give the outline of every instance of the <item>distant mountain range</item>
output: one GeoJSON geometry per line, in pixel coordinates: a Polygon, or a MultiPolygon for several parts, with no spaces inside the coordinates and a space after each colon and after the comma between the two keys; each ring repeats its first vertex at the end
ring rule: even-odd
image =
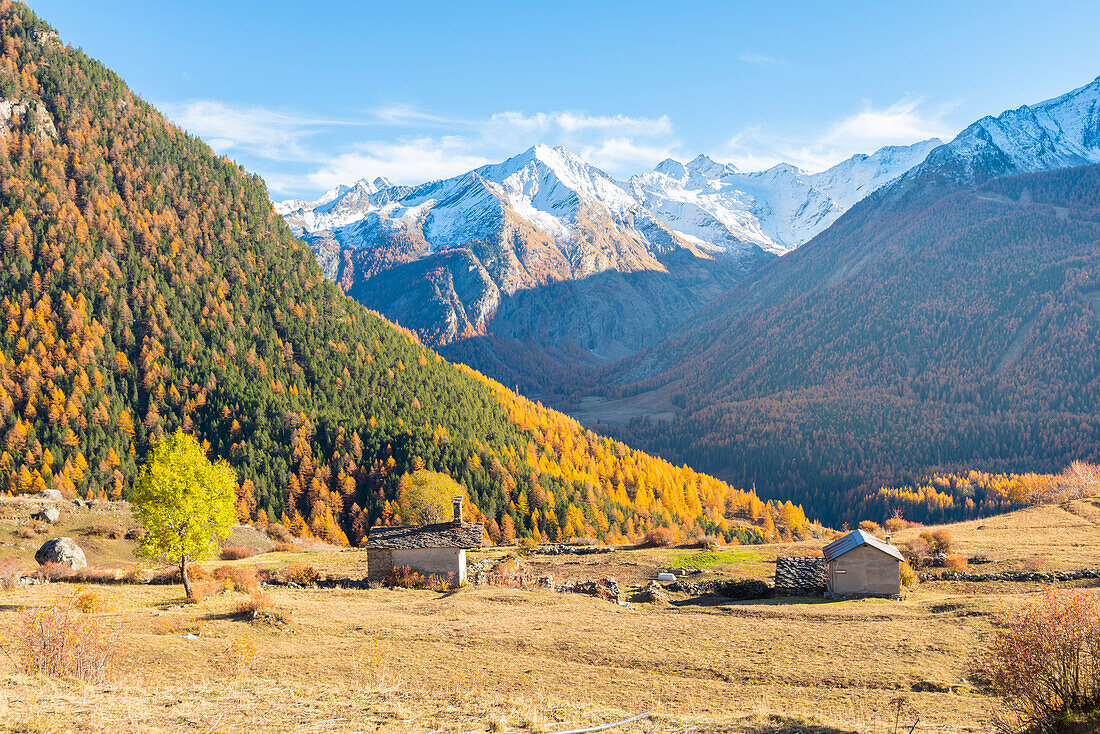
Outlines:
{"type": "MultiPolygon", "coordinates": [[[[979,120],[892,183],[869,195],[807,244],[760,269],[699,310],[684,328],[639,354],[604,369],[591,384],[605,387],[603,400],[588,399],[573,407],[588,420],[616,423],[615,431],[674,461],[685,461],[731,480],[754,483],[763,493],[793,495],[831,522],[855,519],[883,483],[916,481],[934,470],[1056,471],[1073,459],[1100,459],[1100,165],[1100,102],[1099,79],[1062,97],[979,120]]],[[[928,507],[929,519],[944,508],[928,507]]]]}
{"type": "Polygon", "coordinates": [[[309,243],[327,275],[353,297],[416,332],[426,342],[496,377],[536,389],[547,373],[624,358],[666,336],[703,304],[764,264],[820,232],[859,199],[918,164],[939,141],[933,140],[853,157],[821,173],[809,174],[785,163],[761,172],[744,172],[701,155],[687,164],[666,159],[650,173],[619,182],[566,149],[538,145],[499,164],[484,166],[451,179],[400,187],[381,177],[338,187],[314,202],[284,201],[275,206],[296,233],[309,243]]]}

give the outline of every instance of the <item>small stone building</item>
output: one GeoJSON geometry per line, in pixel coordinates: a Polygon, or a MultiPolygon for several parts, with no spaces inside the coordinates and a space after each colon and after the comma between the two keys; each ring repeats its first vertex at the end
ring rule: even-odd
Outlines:
{"type": "Polygon", "coordinates": [[[824,547],[823,552],[827,568],[827,581],[829,593],[834,596],[895,596],[901,594],[900,565],[905,559],[895,546],[862,530],[856,530],[824,547]]]}
{"type": "Polygon", "coordinates": [[[484,533],[483,524],[464,522],[462,516],[462,500],[456,496],[454,500],[454,517],[453,521],[421,525],[371,528],[364,545],[367,550],[368,580],[379,582],[384,580],[394,568],[406,566],[420,573],[440,575],[450,578],[453,585],[458,586],[466,583],[466,550],[482,546],[484,533]]]}
{"type": "Polygon", "coordinates": [[[821,557],[779,557],[776,562],[775,587],[776,594],[782,596],[810,596],[823,594],[826,590],[827,582],[827,565],[825,559],[821,557]]]}

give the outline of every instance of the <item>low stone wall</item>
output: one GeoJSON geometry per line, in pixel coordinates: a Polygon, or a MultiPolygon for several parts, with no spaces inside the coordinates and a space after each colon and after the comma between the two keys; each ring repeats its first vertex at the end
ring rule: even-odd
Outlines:
{"type": "Polygon", "coordinates": [[[531,553],[542,555],[585,555],[609,553],[614,552],[614,548],[603,546],[573,546],[561,544],[556,544],[552,545],[541,545],[531,550],[531,553]]]}
{"type": "Polygon", "coordinates": [[[945,571],[931,573],[927,572],[919,574],[921,582],[942,581],[972,581],[985,582],[992,581],[1015,582],[1049,582],[1088,579],[1100,579],[1100,568],[1094,568],[1063,572],[998,572],[976,573],[945,571]]]}

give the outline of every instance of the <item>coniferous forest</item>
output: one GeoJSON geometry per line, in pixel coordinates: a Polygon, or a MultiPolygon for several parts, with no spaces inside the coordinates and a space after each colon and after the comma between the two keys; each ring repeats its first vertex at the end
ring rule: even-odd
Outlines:
{"type": "Polygon", "coordinates": [[[678,467],[582,429],[574,420],[527,401],[470,370],[451,365],[407,333],[345,297],[273,210],[263,182],[171,124],[102,65],[61,41],[23,5],[0,3],[0,215],[4,221],[0,283],[6,328],[0,342],[1,487],[14,494],[51,488],[86,497],[125,498],[151,443],[181,426],[238,471],[237,508],[240,518],[283,522],[295,533],[354,545],[372,524],[393,520],[399,476],[419,468],[447,472],[466,487],[495,540],[529,536],[552,540],[585,535],[611,540],[635,539],[659,526],[750,541],[803,533],[806,515],[792,503],[766,503],[711,477],[678,467]]]}

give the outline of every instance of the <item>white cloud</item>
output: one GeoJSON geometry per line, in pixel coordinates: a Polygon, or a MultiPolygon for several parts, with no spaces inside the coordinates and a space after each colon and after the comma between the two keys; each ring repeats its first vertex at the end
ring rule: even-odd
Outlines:
{"type": "Polygon", "coordinates": [[[823,170],[857,153],[870,153],[886,145],[907,145],[933,137],[950,138],[954,130],[943,120],[949,108],[945,106],[927,110],[921,99],[905,98],[881,110],[867,103],[863,109],[833,123],[822,133],[800,134],[756,126],[747,128],[734,135],[715,155],[730,160],[743,169],[760,170],[784,161],[810,171],[823,170]]]}
{"type": "Polygon", "coordinates": [[[629,138],[623,137],[607,138],[596,145],[582,146],[576,151],[583,159],[604,170],[623,176],[651,168],[664,159],[677,156],[681,151],[679,143],[658,144],[652,145],[640,144],[629,138]]]}
{"type": "Polygon", "coordinates": [[[273,160],[307,160],[310,156],[303,148],[304,140],[328,127],[361,124],[354,122],[322,119],[277,111],[258,106],[241,107],[214,100],[192,100],[179,103],[161,103],[157,105],[168,118],[188,131],[202,138],[219,154],[241,151],[273,160]]]}
{"type": "Polygon", "coordinates": [[[613,175],[628,176],[676,153],[680,148],[669,116],[594,115],[576,110],[538,112],[504,111],[481,118],[463,119],[404,104],[389,104],[366,111],[360,121],[336,120],[254,106],[235,105],[220,101],[204,99],[158,105],[171,120],[204,139],[216,152],[249,159],[261,171],[272,193],[309,196],[308,189],[326,189],[360,179],[385,176],[400,183],[415,183],[453,176],[489,162],[500,161],[535,144],[564,145],[613,175]],[[372,127],[370,139],[357,141],[347,127],[372,127]]]}
{"type": "Polygon", "coordinates": [[[571,135],[592,132],[607,133],[617,135],[631,135],[654,136],[671,134],[673,129],[672,123],[668,115],[657,118],[633,117],[624,115],[604,116],[592,116],[582,112],[566,111],[530,114],[512,111],[493,114],[487,125],[490,128],[509,128],[527,133],[556,133],[571,135]]]}
{"type": "Polygon", "coordinates": [[[468,138],[456,136],[431,137],[421,136],[388,141],[369,141],[357,144],[353,150],[339,154],[304,177],[314,187],[326,190],[364,178],[384,176],[400,183],[416,183],[454,176],[490,162],[488,158],[476,152],[476,148],[468,138]]]}

